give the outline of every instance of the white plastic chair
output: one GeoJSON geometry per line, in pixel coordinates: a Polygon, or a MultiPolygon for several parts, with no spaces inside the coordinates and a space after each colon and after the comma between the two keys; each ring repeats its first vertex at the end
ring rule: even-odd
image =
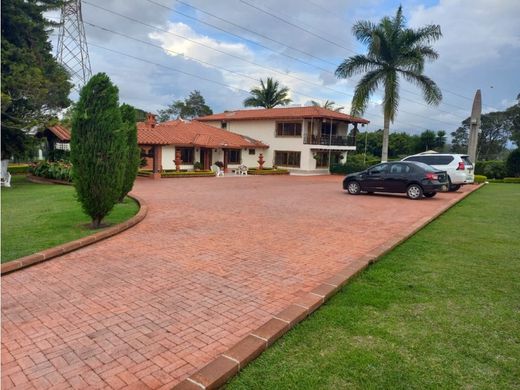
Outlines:
{"type": "Polygon", "coordinates": [[[11,187],[10,183],[11,179],[11,175],[8,171],[8,166],[9,160],[7,159],[5,160],[1,160],[1,170],[0,185],[3,186],[7,187],[11,187]]]}
{"type": "Polygon", "coordinates": [[[224,176],[224,172],[221,168],[216,165],[212,165],[211,168],[212,171],[215,172],[217,177],[220,176],[224,176]]]}
{"type": "Polygon", "coordinates": [[[248,175],[248,167],[244,165],[240,165],[238,169],[239,170],[239,174],[244,175],[248,175]]]}

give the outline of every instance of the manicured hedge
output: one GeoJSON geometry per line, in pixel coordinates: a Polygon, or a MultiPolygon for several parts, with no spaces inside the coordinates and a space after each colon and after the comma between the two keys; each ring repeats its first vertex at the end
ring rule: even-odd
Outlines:
{"type": "Polygon", "coordinates": [[[487,181],[487,177],[483,175],[474,175],[474,182],[477,183],[483,183],[487,181]]]}
{"type": "Polygon", "coordinates": [[[169,178],[188,177],[208,177],[215,176],[215,173],[211,171],[184,171],[178,172],[172,171],[174,172],[162,172],[161,175],[162,178],[169,178]]]}
{"type": "Polygon", "coordinates": [[[248,174],[251,175],[288,175],[289,171],[285,169],[281,169],[277,168],[276,169],[270,168],[260,170],[255,168],[250,168],[252,169],[248,169],[248,174]]]}
{"type": "Polygon", "coordinates": [[[17,164],[13,165],[9,165],[8,168],[8,172],[12,175],[25,174],[29,173],[29,168],[30,168],[29,164],[17,164]]]}
{"type": "Polygon", "coordinates": [[[500,179],[491,179],[487,181],[490,183],[511,183],[520,184],[520,178],[510,177],[506,177],[508,178],[500,179]]]}

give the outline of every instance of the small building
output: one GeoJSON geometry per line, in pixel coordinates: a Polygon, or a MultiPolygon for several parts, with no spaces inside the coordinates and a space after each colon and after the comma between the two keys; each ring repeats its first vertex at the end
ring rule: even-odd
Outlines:
{"type": "Polygon", "coordinates": [[[154,114],[147,114],[146,121],[137,123],[138,133],[138,143],[141,150],[141,156],[147,159],[146,168],[152,169],[156,174],[163,170],[175,169],[176,152],[180,152],[181,164],[181,169],[193,170],[196,162],[200,163],[202,169],[209,170],[212,165],[219,161],[223,163],[225,169],[231,169],[238,168],[241,164],[251,167],[258,166],[257,161],[260,153],[265,153],[269,146],[252,138],[208,125],[197,121],[174,120],[161,123],[156,123],[154,114]]]}
{"type": "Polygon", "coordinates": [[[50,126],[44,129],[43,131],[36,133],[36,137],[41,139],[45,141],[44,142],[41,147],[42,147],[44,153],[50,161],[59,160],[66,152],[70,152],[70,143],[71,135],[70,130],[60,125],[56,125],[54,126],[50,126]]]}
{"type": "Polygon", "coordinates": [[[221,113],[198,118],[197,121],[205,123],[216,128],[254,138],[271,147],[263,154],[267,165],[274,165],[289,169],[292,173],[311,174],[327,174],[331,164],[344,162],[348,152],[356,150],[355,143],[358,126],[368,124],[368,120],[316,106],[298,107],[228,111],[221,113]]]}

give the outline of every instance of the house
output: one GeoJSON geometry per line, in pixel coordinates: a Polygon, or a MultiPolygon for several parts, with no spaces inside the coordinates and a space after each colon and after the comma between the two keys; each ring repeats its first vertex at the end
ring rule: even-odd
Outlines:
{"type": "Polygon", "coordinates": [[[197,118],[197,121],[231,132],[254,138],[271,147],[263,155],[267,166],[274,165],[289,169],[292,173],[313,174],[328,174],[330,164],[345,161],[348,151],[355,151],[355,140],[359,123],[363,126],[370,122],[365,119],[355,117],[342,113],[315,106],[309,107],[298,107],[228,111],[221,113],[197,118]]]}
{"type": "Polygon", "coordinates": [[[64,157],[70,150],[70,143],[71,135],[70,130],[60,125],[56,125],[54,126],[50,126],[44,129],[43,131],[36,133],[36,137],[46,141],[41,147],[48,159],[52,161],[57,160],[64,157]]]}
{"type": "Polygon", "coordinates": [[[181,160],[181,169],[193,170],[196,162],[200,163],[203,169],[208,169],[217,161],[223,162],[224,169],[238,168],[242,164],[251,167],[258,166],[259,153],[265,153],[269,146],[252,138],[215,127],[196,121],[175,120],[161,123],[156,123],[154,114],[147,114],[146,121],[137,123],[138,133],[138,141],[142,157],[147,159],[147,169],[153,169],[154,177],[158,177],[161,170],[176,169],[175,159],[178,152],[181,160]]]}

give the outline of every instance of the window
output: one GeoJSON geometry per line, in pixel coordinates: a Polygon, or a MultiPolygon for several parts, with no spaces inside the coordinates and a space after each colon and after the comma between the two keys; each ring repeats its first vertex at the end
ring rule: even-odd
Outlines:
{"type": "Polygon", "coordinates": [[[255,149],[249,149],[249,155],[255,155],[256,152],[255,149]]]}
{"type": "Polygon", "coordinates": [[[406,161],[415,161],[422,162],[428,165],[447,165],[451,163],[455,157],[451,156],[444,156],[428,155],[424,155],[422,156],[413,156],[409,158],[406,159],[406,161]]]}
{"type": "Polygon", "coordinates": [[[182,163],[187,164],[193,164],[194,160],[194,148],[176,148],[176,151],[180,151],[181,152],[180,157],[182,161],[182,163]]]}
{"type": "Polygon", "coordinates": [[[279,136],[294,136],[301,137],[302,131],[302,123],[300,122],[280,122],[278,123],[277,124],[276,135],[279,136]]]}
{"type": "Polygon", "coordinates": [[[411,170],[410,166],[407,164],[393,163],[395,164],[391,164],[390,167],[389,172],[392,174],[400,174],[409,173],[411,170]]]}
{"type": "Polygon", "coordinates": [[[275,151],[275,164],[277,165],[291,167],[300,167],[300,164],[301,152],[285,151],[275,151]]]}
{"type": "Polygon", "coordinates": [[[325,168],[329,166],[329,152],[316,152],[314,156],[316,157],[314,157],[316,160],[316,167],[319,168],[325,168]]]}
{"type": "Polygon", "coordinates": [[[369,170],[369,175],[373,175],[380,174],[386,172],[388,168],[388,164],[384,163],[376,166],[369,170]]]}
{"type": "Polygon", "coordinates": [[[240,164],[241,162],[241,150],[239,149],[229,149],[228,152],[228,164],[240,164]]]}
{"type": "Polygon", "coordinates": [[[221,123],[221,127],[222,129],[226,129],[227,127],[227,122],[222,121],[221,123]]]}

